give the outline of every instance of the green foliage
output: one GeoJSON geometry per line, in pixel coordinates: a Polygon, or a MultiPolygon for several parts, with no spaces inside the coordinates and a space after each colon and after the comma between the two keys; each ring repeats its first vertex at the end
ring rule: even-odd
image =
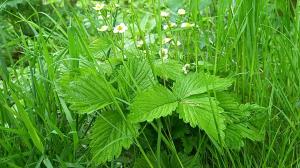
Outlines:
{"type": "Polygon", "coordinates": [[[84,74],[73,80],[66,86],[65,91],[65,96],[68,101],[71,105],[70,108],[80,113],[90,113],[103,108],[113,103],[112,93],[116,92],[113,87],[111,87],[103,76],[94,72],[90,70],[86,71],[81,72],[84,74]]]}
{"type": "Polygon", "coordinates": [[[258,141],[263,140],[264,135],[263,127],[265,121],[260,121],[256,119],[262,112],[263,108],[258,106],[254,104],[253,105],[247,104],[243,105],[239,105],[233,96],[226,92],[224,93],[217,93],[217,97],[220,102],[220,106],[225,110],[225,114],[228,119],[227,123],[227,127],[225,131],[226,136],[225,140],[227,145],[232,148],[239,149],[244,146],[243,138],[247,138],[254,141],[258,141]],[[253,120],[255,122],[253,125],[253,120]],[[255,112],[252,111],[255,109],[255,112]]]}
{"type": "Polygon", "coordinates": [[[184,122],[189,123],[192,127],[196,127],[197,126],[205,131],[208,135],[208,136],[214,140],[219,141],[217,142],[222,143],[225,137],[224,133],[225,125],[225,117],[221,114],[223,111],[223,109],[219,107],[217,101],[213,98],[211,98],[206,96],[203,96],[199,97],[192,97],[183,99],[179,104],[178,113],[179,113],[179,117],[183,119],[184,122]]]}
{"type": "MultiPolygon", "coordinates": [[[[162,159],[161,167],[164,168],[170,168],[168,167],[177,168],[181,168],[182,166],[186,168],[195,168],[199,167],[198,161],[197,159],[199,158],[195,157],[189,156],[185,154],[181,153],[178,154],[179,159],[180,157],[181,163],[179,163],[175,155],[169,154],[165,152],[164,151],[161,155],[161,161],[162,159]]],[[[133,168],[149,168],[151,167],[147,166],[147,163],[144,158],[137,158],[134,164],[133,168]]],[[[152,155],[150,153],[146,156],[148,156],[150,160],[154,163],[157,162],[157,158],[156,158],[152,155]]]]}
{"type": "Polygon", "coordinates": [[[166,5],[171,9],[175,11],[176,10],[184,5],[184,1],[180,0],[166,0],[166,5]]]}
{"type": "MultiPolygon", "coordinates": [[[[194,73],[178,79],[173,86],[174,94],[165,88],[160,86],[156,86],[149,90],[138,95],[132,104],[131,111],[129,119],[134,122],[141,122],[146,121],[150,122],[155,119],[169,115],[174,111],[178,112],[179,116],[184,122],[188,123],[193,127],[197,126],[205,131],[210,138],[220,144],[225,143],[225,129],[228,137],[226,138],[227,146],[235,148],[234,144],[242,144],[242,138],[248,138],[252,140],[262,140],[259,138],[259,133],[254,131],[253,128],[246,129],[248,124],[249,123],[242,123],[249,120],[249,115],[247,115],[248,110],[236,109],[233,110],[232,114],[228,111],[229,114],[223,114],[224,110],[216,98],[210,96],[206,93],[213,90],[216,91],[226,90],[231,84],[233,80],[220,78],[216,76],[210,75],[203,73],[194,73]],[[229,124],[229,128],[226,129],[226,123],[231,122],[238,113],[243,119],[238,120],[238,124],[229,124]],[[236,133],[241,137],[236,137],[231,134],[236,133]],[[242,132],[246,130],[247,132],[242,132]]],[[[221,103],[224,103],[225,110],[230,109],[230,104],[234,107],[239,107],[238,103],[235,102],[234,99],[226,100],[224,95],[221,103]]],[[[221,91],[220,94],[224,94],[221,91]]]]}
{"type": "Polygon", "coordinates": [[[6,8],[11,7],[17,8],[18,3],[19,4],[26,3],[26,0],[9,0],[11,1],[5,0],[1,0],[0,2],[2,9],[2,10],[6,8]]]}
{"type": "Polygon", "coordinates": [[[90,145],[91,151],[93,155],[93,160],[98,164],[104,163],[111,160],[115,157],[119,156],[121,153],[123,148],[127,150],[134,141],[133,139],[139,135],[137,131],[138,127],[137,125],[128,125],[125,120],[121,115],[116,112],[107,111],[109,112],[104,112],[99,116],[94,125],[90,136],[91,140],[90,145]]]}
{"type": "Polygon", "coordinates": [[[133,58],[129,58],[121,67],[118,73],[118,78],[117,76],[118,83],[120,88],[123,87],[125,88],[122,88],[128,91],[131,90],[130,94],[131,93],[134,93],[139,90],[144,90],[148,88],[153,84],[154,84],[154,78],[150,67],[146,61],[133,58]]]}
{"type": "Polygon", "coordinates": [[[154,87],[147,91],[142,94],[138,95],[134,101],[131,107],[131,112],[129,118],[132,122],[141,122],[146,121],[150,122],[154,119],[167,116],[167,115],[171,115],[173,111],[177,108],[178,104],[178,103],[175,96],[167,89],[161,86],[154,86],[154,87]]]}
{"type": "MultiPolygon", "coordinates": [[[[152,74],[147,71],[151,69],[145,62],[137,63],[138,59],[130,58],[125,64],[121,66],[117,76],[118,82],[118,86],[126,90],[131,94],[135,95],[135,91],[144,90],[136,95],[130,107],[129,122],[138,123],[146,121],[151,122],[155,119],[172,115],[173,111],[176,111],[184,122],[188,123],[193,127],[198,127],[204,130],[209,137],[214,141],[220,144],[224,143],[226,125],[227,121],[225,115],[223,114],[224,110],[219,106],[219,102],[208,94],[211,91],[220,91],[225,90],[230,86],[232,81],[228,79],[221,78],[203,73],[193,73],[177,79],[173,87],[173,92],[167,88],[160,85],[151,86],[153,81],[152,74]]],[[[89,113],[103,109],[109,105],[112,105],[112,108],[116,108],[113,97],[117,95],[116,89],[109,83],[105,77],[93,70],[82,70],[81,75],[75,78],[69,76],[73,74],[66,75],[71,78],[65,87],[65,97],[71,105],[70,108],[80,113],[89,113]]],[[[123,137],[123,134],[116,134],[104,130],[109,130],[109,125],[104,123],[105,118],[99,118],[93,128],[93,132],[91,136],[91,147],[96,163],[104,163],[121,154],[123,143],[116,144],[116,150],[112,144],[111,148],[106,148],[107,143],[98,144],[108,137],[113,137],[109,141],[116,140],[129,137],[123,137]],[[115,152],[109,153],[113,148],[115,152]],[[108,136],[108,132],[114,134],[108,136]],[[102,129],[105,132],[98,132],[102,129]]],[[[124,128],[130,129],[126,126],[125,121],[114,127],[122,127],[122,132],[125,131],[126,135],[131,132],[124,128]]],[[[233,130],[238,131],[242,129],[230,125],[229,130],[227,131],[228,137],[233,130]]],[[[254,140],[259,140],[250,134],[244,137],[254,140]]],[[[116,124],[117,120],[116,117],[107,123],[116,124]]],[[[234,140],[227,138],[229,147],[234,140]]],[[[131,143],[124,143],[124,147],[128,148],[131,143]]],[[[120,122],[124,119],[119,118],[120,122]]],[[[237,142],[240,142],[240,137],[237,142]]],[[[126,111],[125,108],[122,113],[126,111]]]]}
{"type": "Polygon", "coordinates": [[[157,75],[165,79],[170,79],[174,80],[183,76],[182,69],[182,65],[178,62],[174,60],[170,59],[171,60],[164,61],[160,60],[156,60],[154,61],[154,65],[155,69],[154,70],[156,75],[157,75]]]}
{"type": "Polygon", "coordinates": [[[285,0],[250,1],[236,0],[215,1],[209,0],[192,0],[188,1],[176,0],[142,0],[138,1],[120,0],[103,1],[73,0],[0,0],[0,103],[0,167],[160,167],[164,168],[173,167],[297,167],[299,156],[299,91],[300,77],[299,44],[299,4],[292,0],[294,6],[290,6],[285,0]],[[124,22],[124,32],[116,32],[117,26],[124,22]],[[106,3],[101,10],[95,8],[95,3],[106,3]]]}
{"type": "MultiPolygon", "coordinates": [[[[136,95],[130,107],[130,113],[128,119],[129,123],[151,122],[155,119],[171,115],[175,111],[179,114],[179,118],[192,127],[198,127],[203,130],[213,141],[225,146],[238,149],[244,144],[243,138],[247,138],[253,140],[262,140],[256,128],[248,123],[249,113],[250,109],[245,106],[239,109],[240,105],[234,101],[235,100],[221,91],[226,90],[231,84],[232,80],[221,78],[203,73],[193,73],[177,79],[174,84],[173,88],[173,92],[167,88],[161,85],[151,86],[153,79],[146,62],[138,64],[136,59],[130,58],[125,64],[121,66],[117,76],[118,82],[118,86],[128,91],[129,95],[136,95]],[[210,91],[218,91],[217,97],[209,96],[210,91]],[[221,100],[219,104],[218,97],[221,100]],[[228,110],[225,114],[224,110],[228,110]],[[136,91],[140,93],[135,94],[136,91]]],[[[90,113],[99,110],[104,110],[99,116],[92,130],[90,147],[93,154],[93,159],[97,164],[109,161],[116,157],[120,156],[123,148],[128,149],[133,142],[133,138],[138,135],[136,126],[130,126],[122,116],[116,111],[112,112],[106,111],[104,107],[113,106],[107,109],[120,108],[115,106],[113,97],[118,95],[113,85],[109,83],[105,77],[93,70],[82,70],[81,75],[75,78],[69,74],[69,81],[65,87],[65,97],[71,105],[70,108],[80,113],[90,113]]],[[[122,114],[127,110],[123,109],[122,114]]]]}
{"type": "Polygon", "coordinates": [[[177,80],[174,86],[174,92],[177,96],[179,99],[183,99],[193,95],[195,95],[199,94],[206,93],[211,90],[217,91],[220,90],[226,90],[232,84],[232,80],[228,79],[223,79],[216,76],[211,75],[203,73],[195,73],[193,74],[188,76],[180,80],[177,80]]]}
{"type": "Polygon", "coordinates": [[[16,93],[12,93],[12,96],[16,104],[18,112],[19,112],[19,116],[18,116],[23,122],[34,144],[41,153],[45,152],[44,151],[44,146],[36,130],[36,129],[33,124],[24,108],[18,99],[18,97],[14,94],[16,93]]]}

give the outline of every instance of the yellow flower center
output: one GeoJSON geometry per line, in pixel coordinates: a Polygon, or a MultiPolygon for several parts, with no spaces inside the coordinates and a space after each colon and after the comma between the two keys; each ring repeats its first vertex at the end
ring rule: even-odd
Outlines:
{"type": "Polygon", "coordinates": [[[117,30],[121,31],[123,29],[122,26],[118,26],[117,29],[117,30]]]}

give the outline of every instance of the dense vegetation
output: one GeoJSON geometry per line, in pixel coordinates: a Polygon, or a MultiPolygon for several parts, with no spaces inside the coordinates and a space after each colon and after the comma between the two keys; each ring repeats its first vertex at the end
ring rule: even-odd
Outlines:
{"type": "Polygon", "coordinates": [[[0,167],[133,167],[137,168],[152,167],[172,168],[183,167],[300,167],[300,138],[299,124],[300,120],[300,4],[293,0],[140,0],[91,1],[87,0],[0,0],[0,167]]]}

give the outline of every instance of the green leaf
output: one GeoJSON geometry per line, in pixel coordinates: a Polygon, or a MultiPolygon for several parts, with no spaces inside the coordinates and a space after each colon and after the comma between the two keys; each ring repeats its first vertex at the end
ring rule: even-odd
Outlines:
{"type": "Polygon", "coordinates": [[[20,118],[23,122],[26,128],[27,129],[31,139],[32,139],[33,144],[35,145],[38,150],[42,153],[44,152],[44,147],[42,142],[41,141],[36,129],[31,121],[29,115],[28,117],[28,113],[25,110],[23,106],[19,100],[19,99],[14,92],[11,91],[12,97],[17,107],[20,117],[20,118]]]}
{"type": "MultiPolygon", "coordinates": [[[[176,154],[178,155],[170,154],[169,155],[166,151],[162,151],[160,155],[160,159],[161,163],[160,167],[163,168],[183,168],[181,167],[188,168],[197,168],[201,167],[199,160],[200,159],[196,156],[189,156],[185,154],[181,153],[176,154]],[[181,163],[179,163],[178,159],[179,159],[181,163]]],[[[135,162],[133,168],[151,168],[147,163],[147,162],[144,157],[139,157],[135,159],[135,162]]],[[[148,159],[153,163],[157,165],[157,158],[153,154],[149,152],[147,155],[148,159]]]]}
{"type": "Polygon", "coordinates": [[[121,153],[123,148],[128,149],[133,142],[133,138],[138,136],[138,125],[128,125],[133,129],[130,129],[124,120],[119,113],[115,112],[104,112],[96,121],[92,129],[92,132],[90,136],[91,140],[90,144],[91,152],[93,155],[93,161],[98,164],[104,163],[108,161],[111,161],[114,157],[118,157],[121,153]]]}
{"type": "MultiPolygon", "coordinates": [[[[149,166],[148,162],[146,161],[145,157],[139,156],[141,157],[136,158],[134,163],[133,168],[151,168],[153,167],[149,166]]],[[[166,165],[169,165],[168,154],[164,151],[162,151],[160,155],[161,164],[160,167],[162,168],[166,168],[165,164],[166,165]]],[[[152,153],[148,152],[147,154],[146,152],[147,157],[150,161],[152,164],[157,165],[157,158],[152,153]]]]}
{"type": "Polygon", "coordinates": [[[188,75],[182,79],[176,81],[175,86],[174,84],[173,90],[177,97],[181,99],[188,97],[192,95],[200,94],[205,93],[210,90],[214,90],[218,91],[225,90],[232,84],[232,80],[223,78],[220,78],[216,76],[203,73],[193,73],[195,74],[188,75]]]}
{"type": "MultiPolygon", "coordinates": [[[[143,32],[147,32],[148,33],[150,32],[155,28],[156,24],[155,17],[154,19],[153,15],[146,13],[145,13],[140,22],[140,27],[143,32]]],[[[139,33],[139,31],[136,31],[136,33],[139,33]]]]}
{"type": "Polygon", "coordinates": [[[226,92],[218,92],[216,95],[217,100],[220,102],[219,106],[223,108],[226,111],[234,112],[234,114],[236,114],[240,113],[239,106],[240,106],[235,97],[235,96],[230,93],[226,92]]]}
{"type": "Polygon", "coordinates": [[[166,116],[172,114],[173,111],[177,108],[178,104],[176,97],[175,97],[171,91],[166,88],[162,86],[156,86],[138,95],[135,99],[131,106],[131,112],[129,116],[129,119],[133,122],[141,122],[146,121],[150,122],[154,119],[166,116]]]}
{"type": "Polygon", "coordinates": [[[43,161],[43,162],[46,167],[47,168],[53,168],[53,166],[51,162],[48,157],[45,157],[43,161]]]}
{"type": "Polygon", "coordinates": [[[154,79],[153,74],[150,67],[146,61],[144,60],[139,59],[135,58],[129,58],[121,68],[119,72],[118,79],[119,84],[122,85],[127,88],[131,88],[134,92],[138,90],[138,89],[143,90],[147,89],[148,88],[154,83],[154,79]]]}
{"type": "Polygon", "coordinates": [[[233,149],[239,149],[244,146],[244,142],[243,139],[246,138],[250,139],[253,141],[261,141],[263,138],[263,134],[256,128],[247,123],[234,123],[228,125],[225,131],[226,138],[225,139],[226,146],[233,149]]]}
{"type": "Polygon", "coordinates": [[[77,45],[78,38],[77,37],[76,28],[75,28],[72,26],[67,29],[68,31],[67,30],[68,35],[69,53],[72,60],[71,61],[71,66],[72,70],[75,70],[79,68],[79,59],[80,49],[77,45]]]}
{"type": "MultiPolygon", "coordinates": [[[[200,164],[199,157],[197,156],[189,156],[186,154],[182,153],[178,153],[178,156],[184,168],[196,168],[203,167],[200,164]]],[[[172,165],[167,167],[178,168],[182,168],[182,167],[178,161],[177,156],[176,156],[173,154],[170,158],[170,165],[172,165]]]]}
{"type": "Polygon", "coordinates": [[[179,8],[182,8],[184,6],[184,2],[186,1],[180,0],[166,0],[165,2],[168,7],[169,8],[173,10],[174,11],[175,11],[179,8]]]}
{"type": "Polygon", "coordinates": [[[58,98],[62,107],[62,111],[65,113],[66,117],[67,120],[72,130],[73,138],[74,152],[75,152],[78,146],[79,142],[78,134],[77,131],[76,126],[76,122],[73,118],[71,113],[66,104],[63,98],[60,97],[58,98]]]}
{"type": "Polygon", "coordinates": [[[248,118],[247,118],[249,122],[250,123],[254,126],[260,129],[266,124],[266,120],[268,112],[267,114],[266,112],[266,108],[260,106],[256,104],[253,104],[247,103],[245,104],[241,104],[239,107],[240,111],[242,111],[244,113],[248,114],[248,118]]]}
{"type": "Polygon", "coordinates": [[[183,147],[184,150],[183,150],[185,154],[190,154],[194,148],[197,148],[198,144],[198,134],[197,137],[192,135],[187,135],[189,136],[183,136],[181,139],[183,147]]]}
{"type": "Polygon", "coordinates": [[[254,141],[259,141],[263,139],[264,135],[264,131],[260,131],[263,121],[260,121],[260,126],[255,125],[258,119],[256,113],[263,109],[261,107],[255,104],[251,105],[249,104],[245,104],[240,105],[236,100],[234,96],[229,93],[223,92],[219,92],[216,97],[220,103],[219,107],[221,107],[225,110],[224,114],[227,120],[227,124],[225,132],[225,142],[227,147],[234,149],[239,149],[244,146],[244,139],[247,138],[254,141]],[[252,122],[252,117],[254,119],[254,125],[252,122]],[[255,113],[251,112],[255,110],[255,113]]]}
{"type": "Polygon", "coordinates": [[[197,126],[205,131],[210,138],[220,143],[220,137],[222,142],[225,136],[224,132],[225,126],[225,117],[221,114],[224,110],[222,108],[218,107],[218,102],[212,97],[201,97],[197,96],[199,97],[191,97],[183,99],[179,104],[178,110],[179,116],[184,122],[189,123],[192,127],[196,127],[197,126]]]}
{"type": "Polygon", "coordinates": [[[91,51],[94,56],[95,57],[104,58],[105,54],[111,46],[111,44],[108,37],[106,36],[101,36],[101,38],[97,38],[92,40],[89,46],[89,50],[91,51]]]}
{"type": "Polygon", "coordinates": [[[70,81],[69,87],[65,88],[65,98],[71,105],[70,107],[71,109],[80,113],[90,113],[103,108],[109,105],[113,102],[113,99],[111,94],[110,91],[115,92],[116,92],[114,88],[109,84],[108,84],[106,80],[101,74],[97,74],[96,72],[88,71],[87,72],[83,72],[83,75],[71,82],[70,81]]]}
{"type": "MultiPolygon", "coordinates": [[[[0,57],[0,77],[6,81],[9,79],[9,72],[5,61],[4,57],[0,57]]],[[[2,83],[0,84],[4,85],[2,83]]],[[[2,82],[2,80],[0,81],[2,82]]]]}
{"type": "Polygon", "coordinates": [[[115,67],[108,61],[98,61],[97,64],[97,68],[100,73],[101,71],[103,75],[104,74],[108,76],[110,76],[112,74],[115,67]]]}
{"type": "Polygon", "coordinates": [[[230,124],[232,125],[228,125],[225,131],[225,142],[228,148],[237,149],[239,149],[244,146],[244,144],[243,137],[240,135],[241,131],[240,133],[240,128],[238,128],[243,126],[239,124],[230,124]]]}
{"type": "Polygon", "coordinates": [[[19,3],[20,4],[26,3],[26,0],[4,0],[4,2],[0,2],[0,9],[1,11],[6,8],[8,7],[12,7],[17,8],[19,3]]]}
{"type": "Polygon", "coordinates": [[[197,10],[203,10],[208,7],[208,6],[212,4],[212,0],[201,0],[199,4],[199,9],[197,10]]]}
{"type": "Polygon", "coordinates": [[[179,78],[184,76],[182,69],[183,66],[177,61],[169,59],[163,62],[161,59],[159,60],[154,61],[154,64],[155,74],[165,79],[170,79],[175,80],[179,78]]]}

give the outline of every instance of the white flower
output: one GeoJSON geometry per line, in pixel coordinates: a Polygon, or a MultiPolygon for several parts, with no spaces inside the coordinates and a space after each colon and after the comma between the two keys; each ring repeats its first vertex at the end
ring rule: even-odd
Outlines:
{"type": "Polygon", "coordinates": [[[178,12],[176,12],[180,15],[185,15],[186,13],[185,9],[178,9],[178,12]]]}
{"type": "Polygon", "coordinates": [[[102,10],[105,6],[105,4],[103,3],[96,3],[96,5],[92,8],[97,11],[98,11],[102,10]]]}
{"type": "Polygon", "coordinates": [[[127,29],[128,31],[128,27],[123,23],[118,24],[120,25],[115,26],[113,32],[116,33],[124,33],[127,29]]]}
{"type": "Polygon", "coordinates": [[[163,39],[162,43],[164,44],[169,43],[172,39],[167,37],[163,39]]]}
{"type": "Polygon", "coordinates": [[[167,17],[171,14],[169,12],[165,11],[161,11],[160,16],[165,17],[167,17]]]}
{"type": "Polygon", "coordinates": [[[106,25],[102,26],[100,27],[102,28],[97,28],[98,31],[103,32],[107,31],[109,27],[106,25]]]}
{"type": "Polygon", "coordinates": [[[190,68],[190,64],[186,64],[182,67],[182,71],[185,73],[183,74],[187,74],[188,73],[190,68]]]}
{"type": "Polygon", "coordinates": [[[162,48],[159,53],[161,57],[166,57],[167,59],[168,55],[168,49],[166,48],[162,48]]]}
{"type": "Polygon", "coordinates": [[[181,24],[181,28],[190,28],[195,26],[195,24],[191,23],[190,23],[185,22],[181,24]]]}
{"type": "Polygon", "coordinates": [[[143,40],[141,40],[137,41],[137,44],[136,44],[138,48],[142,47],[144,43],[143,40]]]}

